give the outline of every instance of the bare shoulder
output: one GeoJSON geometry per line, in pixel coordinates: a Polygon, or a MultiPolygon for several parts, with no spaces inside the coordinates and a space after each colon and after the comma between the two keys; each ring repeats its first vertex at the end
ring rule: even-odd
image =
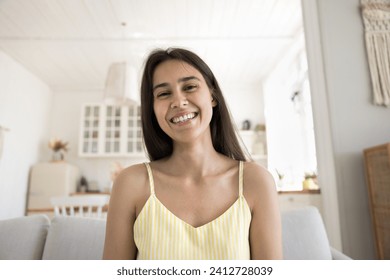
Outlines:
{"type": "Polygon", "coordinates": [[[148,177],[146,168],[144,164],[137,164],[128,167],[121,171],[117,177],[114,183],[111,196],[115,201],[119,201],[126,200],[128,205],[133,205],[137,204],[142,200],[149,195],[148,181],[148,177]]]}
{"type": "Polygon", "coordinates": [[[254,205],[258,204],[258,202],[268,198],[275,195],[276,191],[275,185],[275,181],[273,177],[269,171],[255,162],[245,162],[244,169],[244,195],[250,205],[254,205]]]}
{"type": "Polygon", "coordinates": [[[265,168],[254,162],[245,162],[244,167],[244,174],[245,186],[251,188],[258,188],[262,186],[267,187],[274,187],[275,185],[274,179],[270,172],[265,168]]]}
{"type": "Polygon", "coordinates": [[[147,179],[147,172],[146,168],[144,164],[136,164],[128,167],[122,170],[117,177],[114,185],[118,188],[125,188],[125,189],[129,188],[133,188],[144,184],[146,179],[147,179]]]}
{"type": "Polygon", "coordinates": [[[257,164],[252,162],[245,163],[244,172],[244,195],[250,208],[252,216],[250,230],[250,237],[251,259],[283,259],[282,248],[282,243],[281,224],[279,206],[275,184],[273,176],[264,168],[257,164]]]}
{"type": "Polygon", "coordinates": [[[115,180],[111,194],[108,210],[107,218],[105,244],[103,258],[106,259],[135,259],[136,255],[136,247],[134,243],[132,230],[135,220],[136,220],[137,210],[144,201],[148,195],[147,172],[145,166],[142,164],[137,164],[122,170],[115,180]]]}
{"type": "Polygon", "coordinates": [[[147,172],[144,164],[136,164],[128,167],[122,170],[117,177],[114,183],[114,187],[118,188],[123,189],[133,188],[144,184],[145,183],[145,179],[147,179],[147,172]]]}

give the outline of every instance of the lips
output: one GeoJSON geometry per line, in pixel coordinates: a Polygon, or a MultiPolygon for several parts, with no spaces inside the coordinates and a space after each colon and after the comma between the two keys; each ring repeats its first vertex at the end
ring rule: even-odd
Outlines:
{"type": "Polygon", "coordinates": [[[170,119],[170,122],[174,124],[178,124],[183,123],[190,120],[195,118],[198,114],[199,113],[193,112],[191,113],[189,113],[174,117],[170,119]]]}

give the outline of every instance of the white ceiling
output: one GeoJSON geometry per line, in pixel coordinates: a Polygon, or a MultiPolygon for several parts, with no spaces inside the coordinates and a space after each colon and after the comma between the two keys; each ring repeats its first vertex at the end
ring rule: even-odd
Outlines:
{"type": "Polygon", "coordinates": [[[179,46],[188,48],[198,53],[211,67],[218,79],[233,82],[256,84],[271,70],[302,31],[301,0],[0,0],[0,49],[22,64],[54,90],[103,90],[109,63],[127,60],[141,71],[143,60],[149,51],[157,47],[179,46]],[[126,27],[121,26],[121,22],[127,22],[126,27]]]}

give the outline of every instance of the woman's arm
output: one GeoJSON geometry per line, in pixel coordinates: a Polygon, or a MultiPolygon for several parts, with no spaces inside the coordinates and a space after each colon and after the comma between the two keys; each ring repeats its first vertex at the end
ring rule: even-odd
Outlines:
{"type": "Polygon", "coordinates": [[[282,246],[281,218],[278,203],[274,179],[268,171],[262,167],[254,163],[246,163],[244,173],[244,194],[251,208],[252,214],[252,218],[250,230],[250,239],[251,259],[283,259],[282,246]]]}
{"type": "Polygon", "coordinates": [[[145,171],[142,165],[130,167],[122,171],[117,178],[114,183],[111,194],[107,218],[105,242],[104,246],[103,259],[135,259],[137,252],[133,236],[133,227],[136,217],[136,208],[145,187],[145,171]]]}

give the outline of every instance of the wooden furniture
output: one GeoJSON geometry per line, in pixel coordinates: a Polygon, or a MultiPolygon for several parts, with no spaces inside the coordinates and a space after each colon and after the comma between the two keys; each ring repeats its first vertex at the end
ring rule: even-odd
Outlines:
{"type": "Polygon", "coordinates": [[[366,149],[364,151],[365,166],[367,183],[369,196],[370,208],[376,245],[377,255],[378,259],[390,259],[390,143],[366,149]]]}
{"type": "Polygon", "coordinates": [[[83,195],[81,196],[66,196],[52,197],[50,200],[54,208],[54,212],[55,216],[70,216],[89,217],[104,218],[104,213],[103,209],[108,203],[110,196],[108,195],[83,195]]]}

